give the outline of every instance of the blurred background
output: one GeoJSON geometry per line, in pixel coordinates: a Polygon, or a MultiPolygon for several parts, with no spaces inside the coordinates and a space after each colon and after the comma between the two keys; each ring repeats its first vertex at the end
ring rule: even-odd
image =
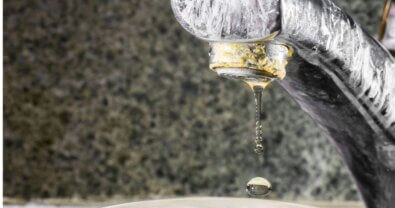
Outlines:
{"type": "MultiPolygon", "coordinates": [[[[169,0],[29,0],[4,0],[4,95],[4,192],[6,200],[61,199],[99,200],[120,199],[136,200],[182,196],[231,196],[246,197],[245,186],[249,178],[262,175],[272,182],[274,190],[269,198],[287,200],[359,200],[355,187],[334,147],[320,130],[279,85],[274,84],[265,92],[263,100],[267,115],[264,126],[267,153],[265,158],[254,153],[254,105],[252,92],[242,83],[220,78],[208,69],[208,46],[182,29],[173,16],[169,0]]],[[[384,0],[337,0],[338,5],[344,8],[350,15],[374,36],[378,31],[384,0]]]]}

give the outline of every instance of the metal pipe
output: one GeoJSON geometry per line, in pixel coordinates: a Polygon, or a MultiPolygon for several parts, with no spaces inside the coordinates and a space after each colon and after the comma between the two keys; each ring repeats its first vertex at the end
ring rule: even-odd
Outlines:
{"type": "MultiPolygon", "coordinates": [[[[278,81],[334,142],[353,176],[366,206],[370,208],[390,208],[395,204],[395,61],[388,51],[379,43],[362,29],[352,18],[330,0],[172,0],[172,6],[177,19],[185,29],[197,37],[213,43],[234,44],[258,44],[265,45],[265,52],[268,52],[271,45],[282,45],[293,49],[294,54],[287,62],[285,79],[278,81]]],[[[253,65],[241,67],[229,61],[226,66],[213,68],[217,73],[245,80],[264,80],[274,74],[266,67],[257,68],[253,65]]],[[[267,53],[268,60],[276,60],[267,53]]],[[[246,53],[235,53],[240,57],[246,53]]]]}

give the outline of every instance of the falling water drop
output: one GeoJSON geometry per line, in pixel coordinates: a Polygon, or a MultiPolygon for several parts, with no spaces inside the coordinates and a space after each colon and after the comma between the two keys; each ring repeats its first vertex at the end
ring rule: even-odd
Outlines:
{"type": "Polygon", "coordinates": [[[254,86],[253,89],[254,93],[256,110],[255,119],[255,130],[256,134],[255,141],[255,151],[257,154],[261,154],[264,152],[263,139],[262,119],[262,114],[263,116],[262,109],[262,103],[261,105],[262,94],[263,88],[260,86],[254,86]]]}
{"type": "Polygon", "coordinates": [[[272,189],[271,183],[266,179],[261,177],[254,177],[256,178],[252,178],[247,184],[246,191],[250,196],[262,196],[266,195],[270,193],[272,189]]]}
{"type": "MultiPolygon", "coordinates": [[[[255,151],[258,155],[264,153],[263,129],[262,125],[262,121],[265,117],[262,110],[262,94],[263,90],[270,82],[263,82],[265,83],[256,84],[252,83],[248,83],[253,90],[254,94],[256,111],[255,118],[255,131],[256,135],[255,140],[255,151]]],[[[250,180],[247,184],[246,190],[249,195],[255,197],[268,195],[272,189],[270,182],[266,179],[261,177],[255,177],[250,180]]]]}

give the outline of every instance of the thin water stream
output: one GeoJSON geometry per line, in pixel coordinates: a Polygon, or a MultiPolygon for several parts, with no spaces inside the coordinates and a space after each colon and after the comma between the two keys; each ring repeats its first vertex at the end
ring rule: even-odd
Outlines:
{"type": "Polygon", "coordinates": [[[255,100],[255,109],[256,107],[255,116],[255,134],[256,132],[255,139],[255,149],[254,149],[257,154],[263,154],[264,150],[263,137],[263,132],[262,119],[263,115],[262,104],[262,94],[263,88],[260,86],[254,86],[253,89],[255,100]]]}
{"type": "MultiPolygon", "coordinates": [[[[250,85],[254,93],[255,103],[255,147],[254,149],[256,153],[260,155],[264,153],[263,121],[262,121],[264,117],[262,103],[262,95],[264,87],[261,85],[250,85]]],[[[264,196],[270,193],[272,189],[271,183],[265,178],[261,177],[255,177],[250,180],[247,184],[246,191],[250,197],[259,197],[264,196]]]]}

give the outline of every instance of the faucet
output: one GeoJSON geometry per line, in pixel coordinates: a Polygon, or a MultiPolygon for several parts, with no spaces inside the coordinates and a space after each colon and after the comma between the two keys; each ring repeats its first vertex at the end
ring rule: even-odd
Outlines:
{"type": "Polygon", "coordinates": [[[371,208],[389,208],[395,206],[395,61],[388,51],[347,14],[330,0],[171,0],[172,8],[177,19],[188,32],[210,44],[210,69],[222,76],[242,80],[252,86],[260,86],[264,88],[275,79],[318,125],[334,143],[351,173],[366,207],[371,208]]]}

